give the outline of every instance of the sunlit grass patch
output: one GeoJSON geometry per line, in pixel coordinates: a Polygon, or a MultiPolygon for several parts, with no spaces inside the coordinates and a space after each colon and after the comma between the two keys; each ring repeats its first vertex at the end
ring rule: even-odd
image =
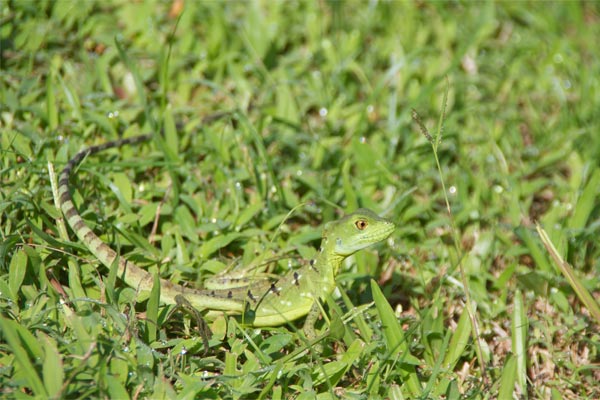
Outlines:
{"type": "Polygon", "coordinates": [[[175,2],[11,2],[0,7],[0,156],[0,393],[8,397],[136,397],[267,398],[358,397],[381,398],[598,398],[598,254],[598,185],[600,65],[596,52],[600,15],[595,3],[498,3],[481,4],[389,2],[209,3],[175,2]],[[222,318],[213,323],[208,355],[193,316],[141,298],[95,260],[64,226],[54,200],[50,178],[82,147],[147,132],[157,133],[152,144],[115,150],[87,158],[72,181],[74,199],[86,223],[121,255],[172,281],[196,285],[217,274],[264,260],[276,275],[314,256],[323,224],[357,208],[368,207],[395,221],[399,228],[386,243],[355,256],[338,277],[339,290],[326,307],[327,315],[316,326],[325,335],[329,322],[339,328],[311,350],[301,335],[301,324],[258,330],[222,318]],[[416,109],[424,125],[434,136],[444,102],[443,135],[434,149],[411,118],[416,109]],[[224,111],[232,113],[218,120],[204,121],[205,116],[224,111]],[[469,299],[477,330],[466,311],[469,299]]]}

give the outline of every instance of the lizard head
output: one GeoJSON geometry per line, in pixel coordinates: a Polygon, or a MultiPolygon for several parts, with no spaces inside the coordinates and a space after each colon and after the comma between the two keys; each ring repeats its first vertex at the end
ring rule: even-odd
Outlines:
{"type": "Polygon", "coordinates": [[[367,209],[360,209],[346,216],[339,220],[327,223],[324,228],[323,233],[323,238],[324,246],[330,248],[337,255],[345,257],[351,255],[357,251],[388,238],[395,229],[395,224],[388,220],[380,217],[372,211],[367,209]]]}

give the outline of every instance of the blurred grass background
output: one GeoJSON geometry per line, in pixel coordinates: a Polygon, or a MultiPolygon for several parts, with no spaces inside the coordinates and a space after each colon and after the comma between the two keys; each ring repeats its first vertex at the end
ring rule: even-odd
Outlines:
{"type": "Polygon", "coordinates": [[[350,2],[30,1],[1,1],[0,202],[0,394],[13,398],[330,398],[599,398],[599,325],[580,300],[581,288],[599,296],[600,76],[600,8],[595,2],[350,2]],[[164,129],[165,142],[109,152],[85,161],[74,181],[76,201],[87,222],[121,254],[174,281],[199,281],[234,264],[249,265],[259,254],[294,255],[278,262],[280,270],[312,255],[324,223],[360,206],[374,209],[400,225],[390,242],[357,255],[338,279],[347,317],[343,339],[330,339],[322,354],[306,352],[294,358],[285,355],[305,345],[291,326],[261,330],[216,324],[208,356],[188,317],[160,308],[157,324],[145,317],[146,303],[135,304],[135,292],[114,280],[82,246],[60,235],[60,212],[54,205],[50,180],[80,148],[115,138],[164,129]],[[410,117],[413,108],[434,135],[448,82],[449,89],[441,143],[436,152],[442,169],[439,175],[431,146],[410,117]],[[580,286],[563,276],[546,251],[534,228],[539,221],[580,286]],[[479,329],[474,333],[466,316],[465,289],[469,291],[479,329]],[[201,118],[219,111],[235,111],[229,119],[203,124],[201,118]],[[446,212],[442,178],[447,187],[453,221],[446,212]],[[284,217],[300,204],[289,220],[284,217]]]}

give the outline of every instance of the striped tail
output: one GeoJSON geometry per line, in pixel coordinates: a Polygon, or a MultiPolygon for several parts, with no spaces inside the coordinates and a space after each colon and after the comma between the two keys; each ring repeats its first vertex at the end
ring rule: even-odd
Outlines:
{"type": "MultiPolygon", "coordinates": [[[[109,269],[117,261],[118,276],[130,286],[140,292],[150,293],[154,280],[152,275],[132,262],[120,256],[109,246],[100,239],[86,224],[74,204],[70,193],[69,180],[72,172],[87,156],[92,155],[107,149],[137,144],[148,141],[152,138],[152,134],[148,134],[112,141],[84,149],[77,153],[67,164],[60,175],[58,191],[60,207],[68,223],[81,241],[98,260],[109,269]]],[[[182,295],[196,308],[200,310],[205,309],[219,310],[239,313],[244,310],[244,303],[231,299],[231,291],[213,290],[209,291],[185,287],[160,278],[161,292],[160,300],[164,304],[177,304],[176,296],[182,295]]]]}

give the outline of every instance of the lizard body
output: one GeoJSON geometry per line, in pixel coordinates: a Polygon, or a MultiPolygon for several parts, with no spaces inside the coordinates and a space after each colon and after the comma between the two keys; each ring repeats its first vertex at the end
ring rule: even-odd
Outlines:
{"type": "MultiPolygon", "coordinates": [[[[165,304],[176,304],[178,296],[182,296],[190,305],[199,310],[214,310],[236,315],[252,313],[249,323],[256,327],[280,325],[308,314],[316,302],[332,292],[335,286],[335,278],[344,259],[359,250],[387,238],[395,229],[394,223],[380,217],[369,209],[360,209],[339,220],[326,224],[323,231],[323,238],[318,256],[308,264],[296,270],[290,271],[276,281],[265,278],[235,287],[208,289],[199,289],[186,287],[160,278],[160,301],[165,304]]],[[[118,275],[128,285],[141,292],[150,292],[154,280],[152,274],[120,256],[108,245],[99,238],[84,221],[75,206],[70,193],[69,180],[73,170],[88,156],[107,149],[136,144],[150,140],[153,135],[142,135],[108,142],[81,150],[70,160],[60,174],[58,190],[60,206],[67,221],[79,239],[100,262],[109,268],[116,262],[118,275]]]]}

